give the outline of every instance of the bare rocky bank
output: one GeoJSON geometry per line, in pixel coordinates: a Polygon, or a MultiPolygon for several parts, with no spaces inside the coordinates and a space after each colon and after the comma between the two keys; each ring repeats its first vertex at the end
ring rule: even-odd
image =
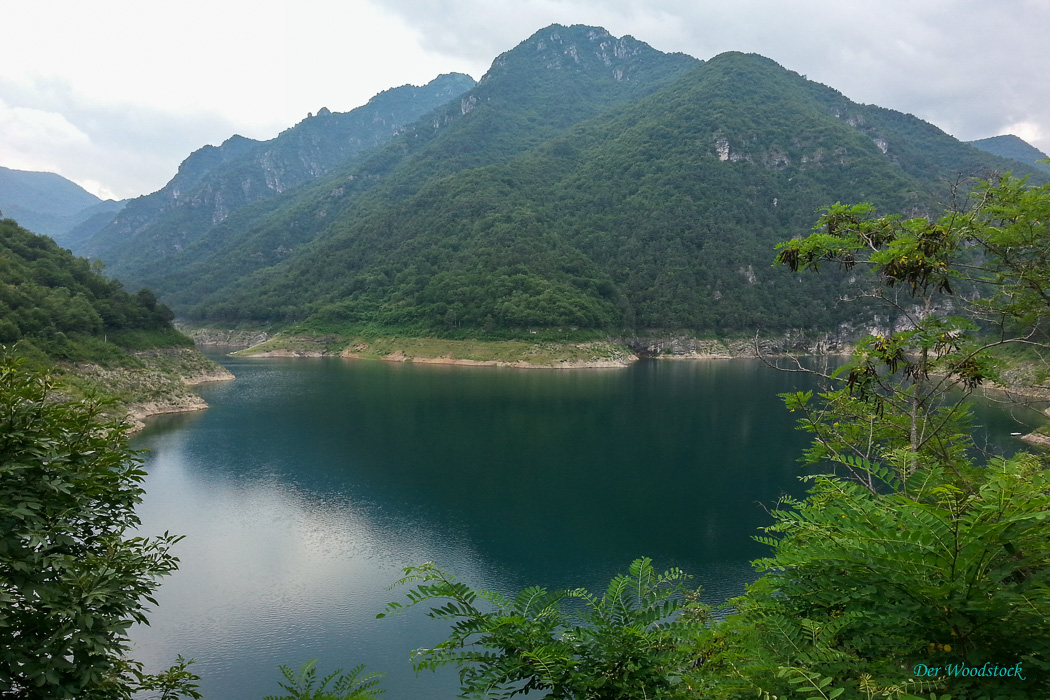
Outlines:
{"type": "Polygon", "coordinates": [[[110,367],[81,363],[68,369],[83,388],[100,390],[108,395],[116,397],[126,414],[126,419],[134,432],[144,427],[144,419],[154,415],[207,409],[207,404],[191,387],[208,382],[233,380],[234,375],[193,348],[165,348],[132,353],[134,366],[110,367]]]}
{"type": "MultiPolygon", "coordinates": [[[[773,337],[697,338],[691,333],[654,331],[641,335],[578,343],[456,340],[402,337],[364,339],[336,335],[302,336],[271,335],[262,331],[196,330],[192,334],[198,343],[245,347],[236,354],[254,357],[336,357],[410,363],[550,369],[623,368],[642,358],[669,360],[689,360],[799,356],[847,356],[852,352],[857,338],[875,333],[889,333],[891,328],[844,325],[833,332],[819,333],[796,331],[773,337]]],[[[987,387],[985,391],[1013,393],[1037,401],[1050,401],[1050,387],[1040,384],[1025,367],[1005,373],[1009,387],[987,387]]],[[[1024,438],[1031,444],[1050,449],[1050,438],[1036,431],[1024,438]]],[[[167,412],[161,406],[154,412],[167,412]]]]}

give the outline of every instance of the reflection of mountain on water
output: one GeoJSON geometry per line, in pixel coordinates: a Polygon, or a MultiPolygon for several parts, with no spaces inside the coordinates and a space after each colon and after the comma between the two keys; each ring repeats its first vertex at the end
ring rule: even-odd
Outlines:
{"type": "MultiPolygon", "coordinates": [[[[416,677],[408,664],[409,650],[440,641],[444,631],[420,611],[377,621],[375,615],[404,592],[386,590],[405,566],[434,560],[470,585],[510,593],[531,584],[601,590],[637,556],[650,556],[659,570],[677,566],[693,574],[712,603],[740,593],[752,576],[749,561],[766,553],[751,537],[769,520],[764,510],[784,492],[802,493],[797,459],[806,442],[776,394],[811,385],[808,377],[772,371],[755,361],[640,362],[625,370],[552,371],[409,365],[321,358],[282,360],[225,358],[238,380],[202,387],[209,411],[155,421],[135,441],[150,450],[142,531],[186,534],[176,550],[183,567],[162,585],[152,627],[135,630],[136,657],[157,667],[181,654],[197,659],[207,697],[257,698],[276,691],[277,666],[319,657],[322,672],[361,663],[391,676],[384,684],[391,697],[455,697],[458,688],[454,671],[416,677]]],[[[986,411],[981,417],[996,421],[995,435],[1015,430],[1007,417],[986,411]]]]}

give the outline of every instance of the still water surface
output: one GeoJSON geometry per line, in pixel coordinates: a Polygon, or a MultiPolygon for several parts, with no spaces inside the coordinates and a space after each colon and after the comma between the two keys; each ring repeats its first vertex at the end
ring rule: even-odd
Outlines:
{"type": "MultiPolygon", "coordinates": [[[[136,447],[149,449],[141,532],[185,534],[175,550],[182,567],[161,585],[151,626],[133,629],[134,656],[151,668],[167,667],[178,653],[195,660],[205,698],[257,700],[278,692],[279,667],[318,657],[320,673],[364,663],[369,671],[384,671],[386,698],[455,698],[458,674],[451,668],[415,677],[409,662],[409,650],[441,641],[445,627],[426,618],[422,609],[377,621],[385,604],[405,594],[387,589],[405,566],[433,560],[473,586],[512,592],[526,585],[601,587],[638,556],[651,556],[659,569],[681,566],[718,602],[739,593],[752,577],[749,561],[766,552],[749,538],[770,520],[763,509],[784,493],[802,494],[797,459],[806,442],[775,395],[813,386],[805,375],[777,373],[754,361],[640,362],[624,370],[543,371],[344,361],[334,358],[288,360],[219,358],[238,379],[201,388],[212,408],[202,413],[156,418],[135,440],[136,447]]],[[[1003,415],[985,415],[996,438],[1018,428],[1003,415]]]]}

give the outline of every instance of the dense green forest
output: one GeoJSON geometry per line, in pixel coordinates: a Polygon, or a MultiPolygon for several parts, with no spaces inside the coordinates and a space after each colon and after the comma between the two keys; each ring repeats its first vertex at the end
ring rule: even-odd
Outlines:
{"type": "Polygon", "coordinates": [[[830,327],[856,317],[857,310],[836,308],[834,301],[845,293],[842,281],[823,278],[800,280],[767,265],[768,252],[776,241],[807,230],[819,205],[849,198],[879,202],[886,211],[929,211],[939,194],[933,171],[970,172],[984,163],[976,151],[909,117],[905,136],[892,113],[851,105],[839,95],[836,110],[854,110],[893,142],[903,161],[915,150],[931,161],[902,167],[884,155],[872,137],[810,97],[811,84],[761,57],[732,54],[715,58],[656,93],[581,124],[507,162],[462,171],[406,192],[398,170],[339,221],[328,225],[297,254],[224,287],[186,311],[200,319],[230,322],[247,319],[282,322],[311,320],[317,327],[368,324],[432,333],[542,327],[600,328],[616,332],[641,328],[683,328],[732,332],[830,327]]]}
{"type": "Polygon", "coordinates": [[[0,344],[17,344],[22,354],[64,361],[110,362],[127,356],[125,351],[159,347],[191,347],[193,342],[173,328],[173,311],[159,302],[150,290],[144,288],[134,294],[125,291],[121,282],[103,277],[100,265],[74,256],[47,237],[25,230],[12,219],[2,219],[0,223],[0,344]]]}

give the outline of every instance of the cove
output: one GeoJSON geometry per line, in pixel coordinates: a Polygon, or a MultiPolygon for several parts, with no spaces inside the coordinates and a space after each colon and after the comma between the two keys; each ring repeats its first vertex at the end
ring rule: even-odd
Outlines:
{"type": "MultiPolygon", "coordinates": [[[[172,663],[177,653],[193,659],[207,698],[256,699],[279,692],[279,667],[318,657],[320,674],[365,663],[368,671],[384,671],[387,698],[455,698],[459,686],[454,668],[415,676],[409,662],[410,650],[443,640],[445,627],[426,618],[423,610],[376,620],[386,603],[404,596],[403,590],[387,590],[405,566],[433,560],[471,585],[510,593],[530,584],[600,588],[638,556],[651,556],[657,568],[683,567],[713,604],[740,593],[753,576],[749,562],[767,551],[752,539],[781,493],[804,494],[797,459],[807,443],[776,394],[816,386],[807,375],[778,373],[755,361],[643,361],[618,370],[523,370],[317,359],[220,359],[238,380],[202,387],[208,411],[156,418],[134,441],[146,454],[146,498],[140,509],[143,534],[169,531],[187,536],[176,548],[181,570],[163,581],[150,625],[132,630],[133,655],[151,669],[172,663]]],[[[1017,427],[1004,416],[988,414],[993,442],[1017,427]]]]}

